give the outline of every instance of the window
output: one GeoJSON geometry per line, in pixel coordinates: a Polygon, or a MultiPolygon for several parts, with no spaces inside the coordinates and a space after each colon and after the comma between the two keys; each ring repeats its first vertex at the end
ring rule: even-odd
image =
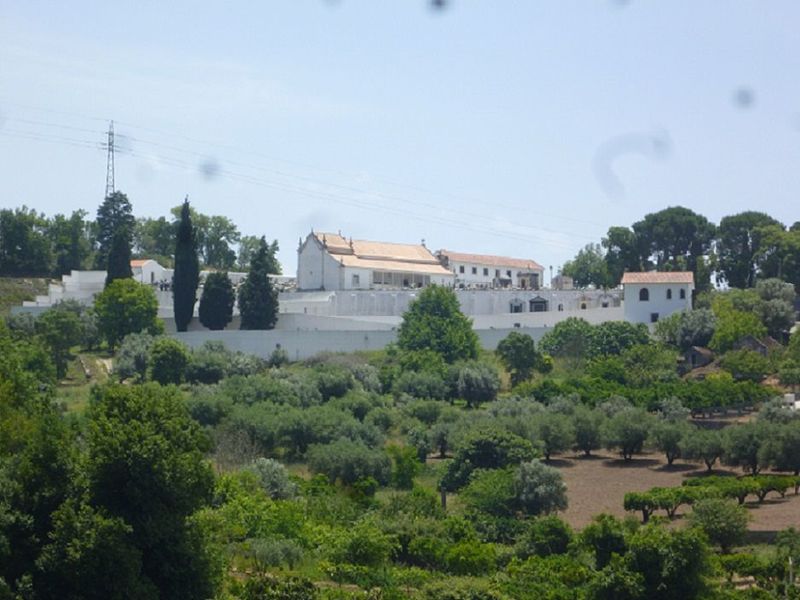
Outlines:
{"type": "Polygon", "coordinates": [[[564,309],[564,308],[563,304],[558,304],[558,306],[557,310],[559,311],[563,311],[564,309]]]}
{"type": "Polygon", "coordinates": [[[679,293],[679,297],[681,300],[685,300],[686,298],[686,290],[684,289],[680,289],[679,293]]]}
{"type": "Polygon", "coordinates": [[[671,300],[672,298],[672,291],[671,289],[667,289],[666,292],[666,298],[667,300],[671,300]]]}
{"type": "Polygon", "coordinates": [[[651,323],[655,323],[658,322],[659,318],[659,313],[651,313],[650,317],[650,321],[651,323]]]}
{"type": "Polygon", "coordinates": [[[581,302],[580,307],[581,310],[586,310],[587,308],[587,303],[585,302],[581,302]]]}
{"type": "Polygon", "coordinates": [[[462,265],[460,265],[459,268],[459,272],[460,274],[464,274],[465,270],[465,267],[462,265]]]}
{"type": "Polygon", "coordinates": [[[510,305],[510,312],[513,313],[522,313],[523,311],[523,306],[522,302],[518,301],[512,301],[510,305]]]}
{"type": "Polygon", "coordinates": [[[512,273],[511,270],[507,270],[506,273],[507,277],[510,278],[512,277],[512,273]]]}
{"type": "Polygon", "coordinates": [[[529,308],[530,312],[547,312],[548,308],[548,301],[540,297],[533,298],[529,302],[529,308]]]}
{"type": "Polygon", "coordinates": [[[495,271],[495,278],[499,279],[500,277],[500,271],[501,270],[497,269],[495,271]]]}
{"type": "Polygon", "coordinates": [[[473,265],[472,270],[472,274],[475,275],[477,274],[477,267],[474,267],[473,265]]]}
{"type": "Polygon", "coordinates": [[[649,292],[648,288],[642,288],[639,292],[639,301],[649,301],[649,292]]]}
{"type": "Polygon", "coordinates": [[[352,274],[352,287],[355,288],[359,287],[360,283],[360,275],[356,274],[352,274]]]}
{"type": "Polygon", "coordinates": [[[488,276],[489,274],[489,269],[487,268],[483,268],[483,274],[484,276],[488,276]]]}

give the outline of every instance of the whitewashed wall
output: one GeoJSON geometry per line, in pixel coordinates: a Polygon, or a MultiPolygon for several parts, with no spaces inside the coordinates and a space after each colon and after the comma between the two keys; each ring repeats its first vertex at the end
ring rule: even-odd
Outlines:
{"type": "Polygon", "coordinates": [[[692,286],[688,284],[625,284],[624,289],[624,319],[629,322],[651,324],[651,314],[657,313],[659,321],[677,311],[692,309],[692,286]],[[643,302],[639,298],[641,288],[647,288],[649,292],[649,300],[643,302]],[[667,299],[667,289],[672,289],[672,300],[667,299]],[[685,299],[680,299],[680,288],[685,290],[685,299]]]}

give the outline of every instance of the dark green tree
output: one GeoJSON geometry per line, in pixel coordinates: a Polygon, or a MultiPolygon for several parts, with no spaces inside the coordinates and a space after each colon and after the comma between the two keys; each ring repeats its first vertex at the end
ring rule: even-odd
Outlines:
{"type": "Polygon", "coordinates": [[[707,498],[699,501],[693,506],[693,510],[689,517],[689,522],[692,526],[697,527],[704,532],[712,543],[719,545],[723,553],[728,553],[732,547],[742,543],[747,532],[747,527],[750,515],[744,507],[729,499],[717,498],[707,498]]]}
{"type": "Polygon", "coordinates": [[[764,213],[753,211],[748,211],[725,217],[719,223],[717,245],[718,267],[721,278],[731,287],[742,288],[754,287],[759,270],[758,258],[762,250],[762,228],[769,226],[777,226],[783,229],[783,225],[775,219],[764,213]]]}
{"type": "Polygon", "coordinates": [[[278,295],[269,278],[270,252],[266,239],[262,236],[260,240],[258,249],[252,259],[250,272],[240,287],[239,294],[239,305],[241,317],[241,323],[240,328],[246,330],[266,330],[274,328],[278,315],[278,295]]]}
{"type": "Polygon", "coordinates": [[[479,344],[477,335],[472,328],[472,322],[461,312],[457,297],[451,289],[436,285],[432,285],[425,288],[404,314],[403,319],[398,331],[398,345],[401,350],[408,352],[431,350],[439,354],[447,363],[477,358],[479,344]]]}
{"type": "Polygon", "coordinates": [[[89,237],[90,226],[86,219],[87,213],[82,210],[76,210],[68,218],[58,213],[50,222],[48,228],[48,236],[51,240],[53,251],[55,256],[54,275],[59,276],[70,273],[71,270],[80,270],[85,266],[91,253],[91,245],[89,237]]]}
{"type": "MultiPolygon", "coordinates": [[[[238,269],[244,271],[249,271],[253,257],[257,251],[259,246],[260,240],[257,236],[242,236],[239,245],[239,254],[237,264],[238,269]]],[[[282,273],[281,266],[277,259],[277,253],[279,249],[278,241],[274,240],[269,245],[268,273],[278,275],[282,273]]]]}
{"type": "Polygon", "coordinates": [[[170,222],[164,216],[157,219],[149,218],[137,218],[133,236],[133,251],[138,258],[147,258],[154,259],[164,266],[172,266],[176,243],[176,237],[177,223],[170,222]]]}
{"type": "Polygon", "coordinates": [[[119,229],[112,237],[111,244],[107,258],[107,273],[105,283],[106,287],[115,280],[122,279],[130,279],[133,275],[131,264],[131,254],[129,232],[124,229],[119,229]]]}
{"type": "Polygon", "coordinates": [[[124,231],[125,238],[130,248],[131,241],[135,225],[135,219],[132,212],[132,205],[125,194],[117,191],[105,199],[98,209],[95,226],[97,250],[95,256],[95,268],[105,271],[108,267],[108,261],[113,239],[116,233],[124,231]]]}
{"type": "Polygon", "coordinates": [[[95,303],[95,311],[100,332],[112,350],[127,334],[145,331],[154,334],[160,333],[164,327],[157,316],[158,308],[158,302],[154,291],[148,286],[139,283],[131,279],[119,279],[108,285],[105,290],[96,296],[95,303]]]}
{"type": "Polygon", "coordinates": [[[232,319],[235,294],[233,287],[227,272],[213,272],[206,277],[199,305],[199,319],[202,325],[211,330],[223,330],[232,319]]]}
{"type": "Polygon", "coordinates": [[[586,358],[591,354],[592,348],[593,326],[585,320],[575,317],[571,317],[559,322],[543,336],[539,344],[539,349],[554,357],[563,357],[580,359],[586,358]]]}
{"type": "Polygon", "coordinates": [[[0,275],[16,277],[23,276],[46,276],[52,271],[52,258],[50,242],[46,234],[47,222],[44,215],[24,206],[15,210],[7,209],[0,210],[0,275]]]}
{"type": "Polygon", "coordinates": [[[618,285],[625,271],[640,271],[648,267],[644,252],[641,248],[641,243],[631,228],[616,226],[609,228],[606,237],[602,239],[602,244],[606,249],[605,260],[610,281],[612,285],[618,285]]]}
{"type": "Polygon", "coordinates": [[[173,279],[173,302],[175,323],[177,331],[186,331],[192,319],[199,280],[199,263],[197,253],[196,239],[188,199],[186,199],[181,207],[180,218],[177,229],[175,251],[175,267],[173,279]]]}
{"type": "Polygon", "coordinates": [[[149,363],[150,376],[152,380],[164,385],[173,384],[178,385],[184,380],[186,368],[189,360],[189,352],[185,345],[176,339],[166,337],[162,337],[155,340],[150,350],[149,363]]]}
{"type": "Polygon", "coordinates": [[[514,331],[507,335],[497,346],[496,353],[511,377],[511,383],[515,386],[529,379],[534,371],[542,364],[542,355],[536,348],[534,339],[529,335],[514,331]]]}
{"type": "Polygon", "coordinates": [[[90,504],[112,519],[119,519],[130,528],[130,543],[141,555],[140,579],[157,589],[161,598],[205,599],[215,596],[220,574],[209,554],[209,548],[197,523],[189,517],[210,502],[213,489],[213,474],[204,457],[211,445],[200,426],[189,416],[180,391],[176,388],[163,388],[154,383],[137,386],[112,385],[96,389],[88,414],[86,473],[86,491],[90,504]]]}
{"type": "Polygon", "coordinates": [[[49,350],[56,368],[57,378],[65,378],[71,348],[80,342],[81,332],[81,325],[79,317],[73,312],[54,308],[46,311],[38,317],[35,323],[36,331],[49,350]]]}

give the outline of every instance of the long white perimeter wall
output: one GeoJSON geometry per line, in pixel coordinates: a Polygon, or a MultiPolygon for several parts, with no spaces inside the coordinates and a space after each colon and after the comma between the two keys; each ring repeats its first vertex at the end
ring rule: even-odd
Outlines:
{"type": "MultiPolygon", "coordinates": [[[[386,345],[396,340],[396,331],[387,330],[361,331],[293,331],[281,330],[259,331],[227,331],[191,331],[171,335],[194,349],[211,340],[223,342],[228,349],[267,358],[279,347],[288,353],[290,360],[304,360],[325,351],[334,352],[351,352],[383,349],[386,345]]],[[[512,331],[520,331],[520,329],[494,329],[492,330],[476,330],[482,346],[489,350],[494,350],[499,342],[512,331]]],[[[538,340],[548,330],[545,328],[530,328],[521,330],[538,340]]]]}
{"type": "MultiPolygon", "coordinates": [[[[231,350],[252,354],[266,358],[278,347],[284,349],[292,360],[303,360],[324,351],[337,352],[350,352],[366,350],[377,350],[396,340],[396,325],[399,321],[389,321],[392,317],[353,319],[337,317],[314,317],[313,322],[317,328],[311,329],[306,327],[312,323],[304,322],[306,328],[294,327],[284,320],[288,315],[282,315],[277,328],[269,331],[245,331],[237,330],[215,331],[192,331],[170,334],[192,347],[198,347],[208,340],[221,341],[231,350]]],[[[499,342],[513,330],[528,334],[538,341],[556,322],[570,316],[579,316],[593,323],[622,319],[622,308],[611,308],[555,313],[539,313],[504,315],[491,315],[496,320],[497,326],[482,326],[475,320],[476,332],[484,349],[494,350],[499,342]],[[515,318],[511,320],[499,319],[506,316],[515,318]],[[554,317],[554,321],[545,320],[546,317],[554,317]]],[[[297,314],[298,319],[292,324],[297,325],[310,316],[297,314]]]]}

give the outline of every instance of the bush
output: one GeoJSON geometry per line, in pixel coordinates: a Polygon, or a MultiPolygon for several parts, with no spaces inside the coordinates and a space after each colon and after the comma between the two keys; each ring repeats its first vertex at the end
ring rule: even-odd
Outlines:
{"type": "Polygon", "coordinates": [[[721,359],[721,364],[722,368],[731,373],[736,381],[751,381],[757,383],[762,381],[770,369],[768,359],[754,351],[745,349],[728,351],[721,359]]]}
{"type": "Polygon", "coordinates": [[[153,336],[147,333],[134,333],[126,336],[122,341],[115,357],[114,366],[114,372],[121,381],[135,376],[138,381],[144,381],[146,378],[150,352],[155,340],[153,336]]]}
{"type": "Polygon", "coordinates": [[[342,537],[334,543],[331,557],[334,562],[375,567],[385,564],[398,549],[398,543],[394,536],[386,534],[372,522],[368,520],[361,520],[351,528],[342,532],[342,537]]]}
{"type": "Polygon", "coordinates": [[[652,418],[646,411],[639,409],[628,409],[615,413],[606,423],[604,434],[605,445],[609,448],[618,448],[625,461],[632,460],[633,454],[641,452],[643,445],[649,434],[652,418]]]}
{"type": "Polygon", "coordinates": [[[316,369],[315,376],[317,386],[324,402],[334,398],[343,396],[354,387],[355,380],[351,372],[344,368],[331,365],[324,365],[316,369]]]}
{"type": "Polygon", "coordinates": [[[393,462],[391,478],[393,486],[400,489],[412,489],[415,476],[420,472],[421,466],[417,458],[417,453],[415,449],[410,447],[390,446],[387,451],[393,462]]]}
{"type": "Polygon", "coordinates": [[[515,547],[515,552],[520,558],[524,559],[534,555],[543,557],[558,554],[566,554],[573,537],[573,532],[569,525],[557,517],[553,516],[545,516],[537,518],[530,522],[525,532],[521,537],[515,547]]]}
{"type": "Polygon", "coordinates": [[[577,407],[572,417],[572,423],[575,434],[575,449],[583,451],[586,456],[591,455],[591,452],[601,447],[602,441],[602,432],[604,420],[604,416],[602,412],[590,409],[583,406],[577,407]]]}
{"type": "Polygon", "coordinates": [[[383,451],[371,449],[361,442],[357,442],[342,438],[332,443],[312,446],[308,452],[308,462],[310,469],[314,472],[326,475],[331,482],[339,481],[345,485],[352,485],[358,480],[368,477],[372,477],[382,485],[388,484],[391,477],[391,463],[388,457],[383,451]]]}
{"type": "Polygon", "coordinates": [[[548,466],[535,459],[529,462],[522,463],[516,471],[514,483],[516,499],[522,511],[532,515],[547,514],[567,508],[566,486],[563,482],[560,472],[556,469],[548,466]]]}
{"type": "Polygon", "coordinates": [[[275,460],[262,457],[253,462],[247,469],[256,475],[261,486],[268,495],[274,500],[282,500],[294,498],[297,493],[297,486],[290,478],[288,471],[284,465],[275,460]]]}
{"type": "Polygon", "coordinates": [[[150,352],[149,361],[150,375],[153,380],[163,385],[174,384],[179,385],[183,380],[189,359],[189,353],[185,345],[177,340],[165,337],[156,339],[153,343],[150,352]]]}
{"type": "Polygon", "coordinates": [[[457,575],[481,575],[491,573],[496,567],[496,554],[495,547],[491,544],[484,544],[471,541],[465,541],[448,546],[445,551],[446,570],[457,575]]]}
{"type": "Polygon", "coordinates": [[[444,400],[448,395],[448,389],[444,379],[440,376],[432,372],[422,371],[406,371],[397,378],[394,383],[394,390],[396,394],[401,393],[405,393],[415,398],[438,400],[444,400]]]}
{"type": "Polygon", "coordinates": [[[732,547],[741,543],[747,531],[749,515],[745,508],[729,500],[710,498],[696,502],[693,511],[689,516],[689,521],[692,526],[697,527],[705,533],[711,542],[719,545],[724,553],[728,553],[732,547]]]}
{"type": "Polygon", "coordinates": [[[573,445],[575,438],[575,432],[572,426],[571,419],[567,416],[562,414],[547,412],[535,418],[534,425],[536,440],[541,443],[544,456],[546,460],[550,459],[551,454],[563,452],[568,449],[573,445]]]}
{"type": "Polygon", "coordinates": [[[499,377],[495,368],[485,363],[479,362],[465,363],[458,368],[456,382],[456,393],[458,397],[465,400],[468,406],[477,406],[482,403],[495,400],[500,384],[499,377]]]}
{"type": "Polygon", "coordinates": [[[467,486],[461,490],[459,497],[468,509],[500,517],[506,517],[513,516],[516,506],[514,483],[514,472],[510,469],[481,469],[473,472],[467,486]]]}
{"type": "Polygon", "coordinates": [[[138,283],[131,279],[117,279],[108,284],[104,290],[95,297],[94,310],[97,316],[99,330],[112,350],[129,333],[138,333],[144,331],[154,335],[163,332],[163,325],[157,318],[158,304],[154,291],[148,286],[138,283]]]}

